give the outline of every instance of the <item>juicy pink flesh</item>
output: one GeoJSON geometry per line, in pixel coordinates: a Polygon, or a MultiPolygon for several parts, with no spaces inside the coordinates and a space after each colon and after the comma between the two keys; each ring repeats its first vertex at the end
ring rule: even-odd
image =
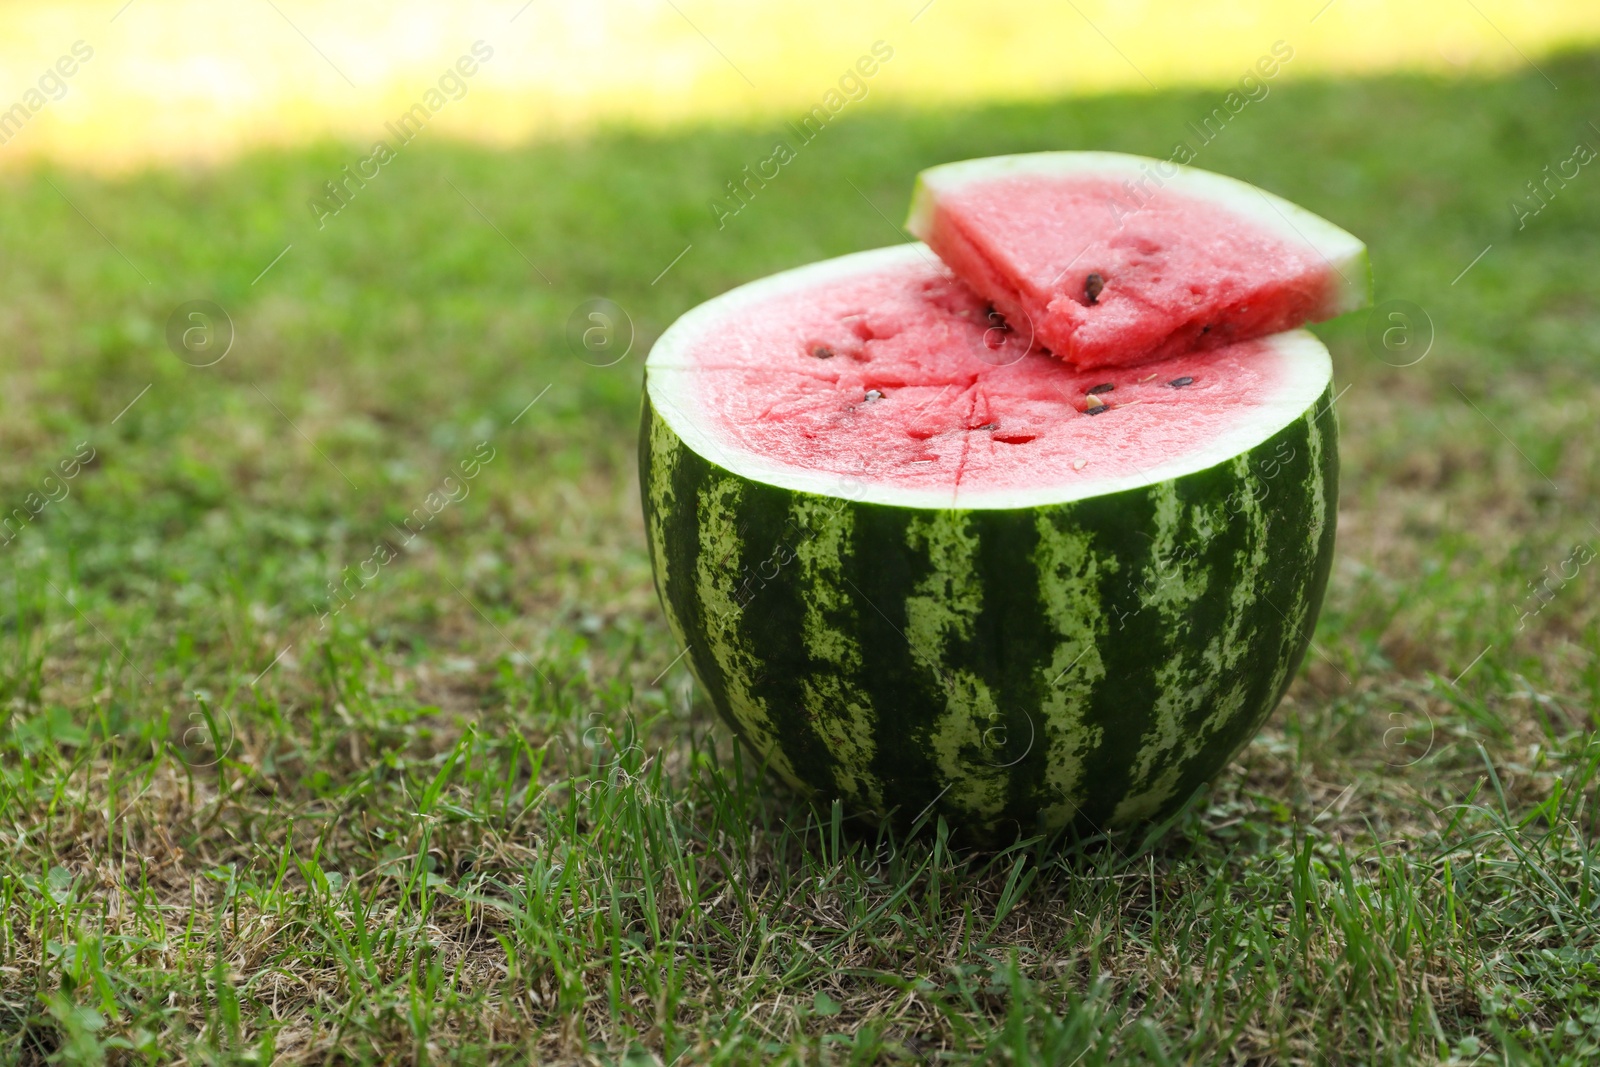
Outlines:
{"type": "Polygon", "coordinates": [[[1217,348],[1324,319],[1336,311],[1337,275],[1328,263],[1302,242],[1280,236],[1225,208],[1162,187],[1148,195],[1131,192],[1123,183],[1100,177],[1024,175],[973,183],[937,199],[928,243],[961,277],[1025,332],[1030,321],[1038,343],[1078,367],[1127,366],[1184,352],[1217,348]],[[1099,274],[1104,284],[1094,305],[1087,300],[1089,274],[1099,274]]]}
{"type": "Polygon", "coordinates": [[[921,489],[971,493],[1061,485],[1136,474],[1203,446],[1278,388],[1283,364],[1263,354],[1264,342],[1246,342],[1206,353],[1178,355],[1125,370],[1077,371],[994,323],[987,304],[930,257],[921,262],[831,281],[746,306],[694,339],[681,370],[663,369],[662,374],[688,374],[692,401],[725,444],[797,468],[921,489]],[[1091,416],[1089,390],[1104,383],[1115,387],[1094,397],[1107,409],[1091,416]],[[1177,388],[1168,384],[1186,376],[1193,382],[1177,388]]]}

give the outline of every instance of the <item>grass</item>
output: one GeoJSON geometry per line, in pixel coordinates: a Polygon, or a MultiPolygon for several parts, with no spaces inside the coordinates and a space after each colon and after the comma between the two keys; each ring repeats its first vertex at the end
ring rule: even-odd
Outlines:
{"type": "Polygon", "coordinates": [[[160,171],[114,181],[53,169],[0,176],[1,502],[37,513],[0,555],[0,1058],[8,1062],[910,1062],[1589,1062],[1600,1050],[1600,874],[1596,870],[1600,612],[1595,607],[1598,495],[1600,176],[1587,166],[1520,231],[1507,201],[1597,133],[1600,53],[1543,61],[1559,93],[1534,72],[1468,83],[1405,77],[1283,85],[1239,115],[1196,161],[1286,194],[1371,239],[1380,299],[1412,300],[1432,320],[1432,350],[1412,367],[1387,366],[1360,316],[1319,328],[1336,352],[1345,465],[1338,564],[1311,658],[1273,722],[1164,837],[1141,849],[1026,840],[994,854],[954,851],[937,824],[900,841],[768,786],[698,697],[654,604],[638,511],[633,449],[642,353],[676,313],[737,282],[819,257],[891,242],[917,168],[996,151],[1089,146],[1160,154],[1219,101],[1201,90],[926,113],[866,109],[829,129],[720,232],[706,204],[742,166],[769,156],[774,129],[608,134],[500,153],[418,140],[318,230],[305,200],[365,151],[342,145],[256,156],[217,172],[160,171]],[[208,368],[175,359],[163,337],[174,306],[210,298],[232,316],[233,348],[208,368]],[[637,335],[626,359],[596,368],[566,343],[572,311],[596,294],[623,305],[637,335]],[[408,545],[395,528],[438,491],[453,496],[408,545]]]}

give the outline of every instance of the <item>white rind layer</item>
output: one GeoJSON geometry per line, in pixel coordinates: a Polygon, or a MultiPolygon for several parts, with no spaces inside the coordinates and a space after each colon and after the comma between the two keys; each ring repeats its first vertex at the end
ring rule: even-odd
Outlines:
{"type": "Polygon", "coordinates": [[[925,241],[931,236],[936,201],[972,184],[1026,175],[1056,176],[1082,173],[1139,184],[1154,196],[1168,187],[1190,197],[1208,200],[1321,257],[1340,280],[1333,305],[1323,310],[1329,318],[1370,304],[1370,269],[1366,246],[1353,235],[1300,206],[1241,180],[1168,161],[1121,153],[1064,151],[990,157],[939,165],[920,173],[914,192],[906,229],[925,241]]]}
{"type": "Polygon", "coordinates": [[[1175,458],[1154,457],[1151,467],[1134,475],[1099,477],[1080,471],[1061,471],[1057,480],[1040,471],[1042,484],[1022,490],[942,490],[912,489],[843,474],[803,468],[753,452],[714,430],[722,416],[704,408],[695,385],[693,350],[703,335],[767,300],[854,276],[906,266],[921,258],[934,259],[930,250],[917,243],[856,253],[786,271],[737,287],[685,313],[657,340],[646,362],[646,394],[655,411],[691,450],[728,471],[750,479],[791,490],[867,503],[917,508],[1012,509],[1064,503],[1145,487],[1211,468],[1256,447],[1300,417],[1316,402],[1331,382],[1332,366],[1326,347],[1307,330],[1294,330],[1262,339],[1264,358],[1276,358],[1282,365],[1277,391],[1253,408],[1241,408],[1239,421],[1202,447],[1175,458]]]}

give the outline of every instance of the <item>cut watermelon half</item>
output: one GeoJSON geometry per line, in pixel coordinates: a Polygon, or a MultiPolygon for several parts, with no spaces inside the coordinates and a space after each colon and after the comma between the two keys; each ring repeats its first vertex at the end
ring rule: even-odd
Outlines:
{"type": "Polygon", "coordinates": [[[1076,367],[1126,366],[1187,352],[1211,350],[1339,315],[1369,304],[1370,274],[1365,246],[1353,236],[1303,208],[1241,181],[1166,161],[1112,153],[1052,152],[979,159],[933,167],[919,176],[907,225],[1020,332],[1031,332],[1044,347],[1076,367]]]}
{"type": "Polygon", "coordinates": [[[1281,697],[1308,646],[1332,557],[1337,498],[1337,453],[1327,350],[1303,330],[1123,369],[1078,371],[992,321],[988,307],[919,244],[821,262],[743,286],[688,312],[659,338],[647,362],[639,451],[642,504],[654,575],[668,623],[713,706],[768,767],[810,796],[842,799],[847,816],[944,817],[969,840],[994,842],[1071,825],[1087,833],[1135,828],[1172,812],[1251,738],[1281,697]]]}

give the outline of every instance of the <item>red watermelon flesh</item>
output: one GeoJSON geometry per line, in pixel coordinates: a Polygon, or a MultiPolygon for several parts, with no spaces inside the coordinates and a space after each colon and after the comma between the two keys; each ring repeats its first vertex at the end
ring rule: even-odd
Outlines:
{"type": "Polygon", "coordinates": [[[1105,153],[1045,153],[970,161],[933,168],[920,177],[909,226],[1021,332],[1032,331],[1040,344],[1076,367],[1126,366],[1187,352],[1210,350],[1328,318],[1367,303],[1366,249],[1352,236],[1304,210],[1239,181],[1165,162],[1105,153]]]}
{"type": "Polygon", "coordinates": [[[760,471],[777,484],[835,494],[857,480],[884,502],[918,506],[1007,507],[1085,497],[1219,463],[1311,404],[1329,379],[1326,349],[1303,331],[1149,361],[1134,369],[1074,369],[1004,327],[986,304],[922,246],[910,245],[843,257],[744,286],[693,311],[660,340],[650,358],[651,393],[697,440],[690,445],[731,469],[760,471]]]}

